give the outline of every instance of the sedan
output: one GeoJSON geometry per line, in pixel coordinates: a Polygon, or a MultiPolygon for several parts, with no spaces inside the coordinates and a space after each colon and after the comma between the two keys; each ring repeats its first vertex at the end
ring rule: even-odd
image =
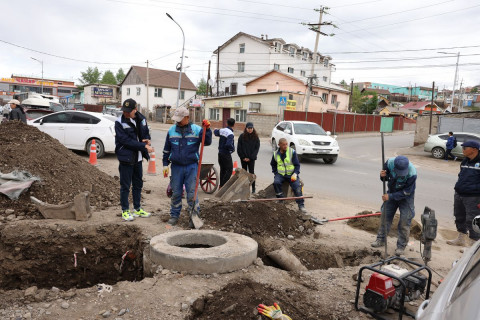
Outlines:
{"type": "Polygon", "coordinates": [[[463,256],[453,267],[438,288],[431,299],[423,302],[417,311],[415,319],[420,320],[440,320],[463,319],[479,319],[480,311],[480,305],[478,302],[478,295],[480,291],[480,241],[477,241],[463,256]]]}
{"type": "Polygon", "coordinates": [[[27,121],[29,120],[33,120],[45,115],[47,115],[53,113],[53,111],[51,110],[46,109],[28,108],[24,108],[25,113],[27,121]]]}
{"type": "Polygon", "coordinates": [[[295,149],[299,159],[304,158],[310,158],[323,159],[324,162],[328,164],[332,164],[336,162],[340,149],[336,137],[331,135],[329,131],[326,132],[322,127],[315,123],[303,121],[281,121],[272,131],[271,140],[273,152],[278,149],[278,142],[281,138],[285,138],[291,148],[295,149]]]}
{"type": "MultiPolygon", "coordinates": [[[[442,134],[430,135],[426,142],[424,146],[424,152],[430,152],[434,158],[439,159],[444,159],[446,150],[446,143],[449,136],[447,132],[442,134]]],[[[452,151],[452,155],[459,158],[463,158],[462,146],[463,142],[470,140],[474,140],[480,143],[480,134],[472,133],[458,132],[454,132],[453,135],[457,141],[457,145],[452,151]]]]}
{"type": "Polygon", "coordinates": [[[97,157],[102,158],[106,152],[114,152],[115,148],[115,136],[114,121],[98,113],[81,111],[65,111],[55,113],[41,117],[35,120],[28,121],[28,124],[35,126],[41,131],[46,133],[55,138],[68,148],[74,150],[83,150],[89,153],[92,141],[94,138],[96,143],[97,157]]]}

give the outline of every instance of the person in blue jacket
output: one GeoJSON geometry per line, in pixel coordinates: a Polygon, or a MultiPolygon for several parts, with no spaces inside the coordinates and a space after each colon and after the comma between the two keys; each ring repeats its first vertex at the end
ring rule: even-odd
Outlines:
{"type": "Polygon", "coordinates": [[[480,143],[474,140],[470,140],[462,143],[463,153],[465,157],[460,164],[460,171],[458,175],[458,179],[455,185],[454,206],[454,212],[455,222],[458,233],[457,239],[447,241],[447,245],[470,246],[475,242],[480,239],[480,234],[473,229],[472,222],[474,218],[480,214],[480,151],[480,143]]]}
{"type": "Polygon", "coordinates": [[[386,194],[382,195],[384,213],[386,216],[386,231],[383,224],[380,225],[378,232],[376,241],[371,244],[372,247],[379,247],[383,246],[387,238],[395,214],[398,208],[400,212],[400,217],[398,225],[398,234],[397,247],[394,253],[398,256],[402,255],[408,242],[409,238],[411,222],[415,215],[414,200],[417,176],[416,167],[404,156],[399,156],[388,159],[384,165],[380,173],[380,179],[387,182],[388,186],[388,190],[386,194]]]}
{"type": "Polygon", "coordinates": [[[454,161],[457,160],[457,157],[453,156],[451,152],[456,146],[457,143],[456,140],[455,136],[453,136],[453,132],[449,132],[449,137],[448,137],[446,145],[445,159],[447,162],[450,156],[454,161]]]}
{"type": "MultiPolygon", "coordinates": [[[[199,215],[198,197],[194,200],[195,187],[199,156],[199,148],[202,140],[203,128],[195,124],[189,122],[189,111],[184,107],[177,107],[172,118],[176,123],[168,131],[163,151],[163,173],[164,177],[168,177],[169,169],[168,167],[171,163],[171,185],[172,191],[170,217],[168,224],[172,226],[177,224],[182,208],[182,200],[183,186],[185,185],[188,206],[189,210],[195,210],[199,215]]],[[[205,136],[205,146],[211,145],[212,139],[212,134],[209,120],[203,120],[203,125],[206,129],[205,136]]],[[[193,223],[190,218],[189,227],[194,228],[193,223]]]]}
{"type": "Polygon", "coordinates": [[[220,137],[218,151],[218,160],[220,168],[220,189],[229,180],[232,174],[233,170],[233,163],[231,154],[235,151],[234,138],[233,127],[235,123],[235,119],[229,118],[227,121],[227,127],[220,129],[214,129],[214,135],[220,137]]]}
{"type": "Polygon", "coordinates": [[[142,160],[145,159],[149,160],[149,153],[153,152],[151,145],[151,139],[146,119],[141,113],[137,111],[137,102],[132,99],[128,99],[123,102],[122,109],[123,113],[115,122],[115,152],[119,161],[120,185],[120,197],[123,220],[130,221],[134,220],[134,217],[149,217],[151,214],[145,211],[141,208],[141,193],[143,185],[143,179],[142,160]],[[133,183],[132,191],[133,203],[134,210],[130,211],[128,198],[133,183]]]}

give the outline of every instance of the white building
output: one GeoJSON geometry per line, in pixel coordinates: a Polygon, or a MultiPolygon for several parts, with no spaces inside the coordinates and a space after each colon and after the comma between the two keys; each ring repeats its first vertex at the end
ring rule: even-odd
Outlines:
{"type": "MultiPolygon", "coordinates": [[[[317,74],[318,84],[327,83],[331,83],[331,73],[335,66],[330,63],[331,57],[319,54],[315,55],[310,49],[299,46],[293,43],[286,43],[282,38],[275,38],[269,39],[267,35],[262,35],[261,38],[241,32],[239,32],[216,50],[214,52],[218,60],[219,70],[219,78],[217,79],[219,95],[227,95],[244,94],[246,91],[246,83],[266,73],[271,70],[275,70],[290,74],[306,81],[311,74],[312,61],[315,61],[314,65],[315,67],[313,74],[317,74]]],[[[213,87],[213,93],[216,94],[217,84],[213,87]]]]}
{"type": "Polygon", "coordinates": [[[121,105],[120,98],[120,87],[116,85],[102,84],[90,84],[84,86],[84,104],[103,105],[109,105],[107,104],[116,105],[121,105]]]}
{"type": "MultiPolygon", "coordinates": [[[[164,106],[169,106],[176,107],[178,87],[179,72],[149,68],[148,73],[149,82],[148,105],[147,104],[147,67],[132,66],[121,84],[121,100],[122,102],[130,98],[134,99],[142,110],[148,109],[148,111],[153,113],[157,107],[164,106]]],[[[181,88],[179,106],[195,97],[197,89],[185,73],[182,73],[181,88]]]]}

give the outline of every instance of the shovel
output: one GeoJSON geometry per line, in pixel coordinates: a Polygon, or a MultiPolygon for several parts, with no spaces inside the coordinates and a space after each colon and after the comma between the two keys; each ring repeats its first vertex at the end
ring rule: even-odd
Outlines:
{"type": "Polygon", "coordinates": [[[317,224],[323,225],[324,224],[328,222],[335,221],[352,219],[368,217],[374,216],[378,216],[382,214],[381,212],[378,212],[376,213],[361,215],[346,217],[337,218],[331,219],[320,219],[313,217],[310,218],[311,221],[317,224]]]}
{"type": "Polygon", "coordinates": [[[195,229],[200,229],[203,225],[204,224],[202,220],[198,215],[198,210],[194,210],[199,207],[199,203],[196,202],[199,183],[203,153],[206,130],[206,126],[202,126],[203,131],[202,136],[200,155],[199,160],[196,178],[195,190],[194,195],[194,199],[193,197],[194,204],[192,207],[190,214],[190,218],[191,218],[194,225],[195,229]]]}

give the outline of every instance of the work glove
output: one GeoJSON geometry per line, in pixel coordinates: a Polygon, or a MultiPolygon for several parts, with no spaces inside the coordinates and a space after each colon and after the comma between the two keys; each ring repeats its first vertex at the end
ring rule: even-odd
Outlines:
{"type": "Polygon", "coordinates": [[[290,317],[282,313],[280,306],[276,303],[275,302],[273,306],[266,306],[262,304],[259,304],[257,308],[260,314],[264,315],[269,318],[271,319],[280,320],[292,320],[290,317]]]}
{"type": "Polygon", "coordinates": [[[168,166],[164,166],[163,169],[163,174],[164,178],[168,177],[169,172],[169,168],[168,166]]]}
{"type": "Polygon", "coordinates": [[[294,182],[297,180],[297,174],[295,173],[293,173],[291,177],[291,181],[294,182]]]}
{"type": "Polygon", "coordinates": [[[207,129],[210,128],[210,124],[211,125],[209,120],[205,119],[202,121],[202,125],[207,129]]]}

